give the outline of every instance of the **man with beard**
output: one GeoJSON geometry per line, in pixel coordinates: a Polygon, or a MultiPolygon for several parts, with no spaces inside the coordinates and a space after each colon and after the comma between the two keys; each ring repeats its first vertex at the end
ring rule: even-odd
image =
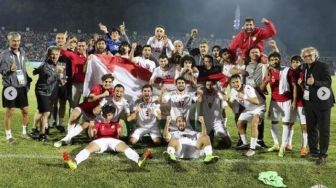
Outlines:
{"type": "Polygon", "coordinates": [[[289,131],[289,127],[291,120],[291,108],[295,108],[297,100],[295,92],[294,98],[291,89],[291,85],[296,92],[296,83],[294,78],[289,78],[294,74],[289,74],[289,67],[282,68],[280,63],[281,57],[278,52],[272,52],[268,57],[270,67],[268,72],[265,77],[265,78],[260,86],[261,90],[265,90],[268,83],[270,84],[272,94],[271,99],[269,111],[270,118],[272,122],[271,132],[274,143],[273,147],[269,148],[268,151],[279,151],[278,156],[283,157],[285,153],[285,148],[287,144],[288,140],[289,131]],[[278,125],[280,117],[282,118],[283,129],[282,136],[282,141],[279,149],[278,132],[278,125]]]}
{"type": "Polygon", "coordinates": [[[213,144],[215,136],[219,138],[219,143],[218,148],[231,148],[231,139],[229,134],[226,128],[226,123],[227,119],[224,115],[223,110],[227,106],[227,102],[223,99],[223,93],[217,90],[215,83],[212,81],[206,81],[204,85],[203,92],[201,95],[201,105],[206,126],[207,130],[207,134],[211,137],[210,138],[213,144]]]}
{"type": "Polygon", "coordinates": [[[170,65],[169,62],[168,58],[165,54],[161,54],[159,57],[159,67],[156,67],[154,70],[149,82],[150,85],[156,85],[156,82],[160,82],[159,83],[170,91],[171,91],[176,88],[175,87],[170,81],[174,79],[175,75],[175,65],[170,65]]]}
{"type": "MultiPolygon", "coordinates": [[[[170,113],[173,123],[175,123],[176,119],[178,116],[182,116],[189,120],[190,110],[190,109],[194,103],[198,100],[199,96],[195,96],[195,92],[187,92],[186,89],[186,81],[183,77],[179,77],[175,80],[176,90],[168,93],[168,95],[165,91],[164,87],[161,91],[160,98],[160,102],[163,103],[170,103],[171,108],[170,113]]],[[[188,121],[187,124],[187,129],[191,129],[190,123],[188,121]]]]}
{"type": "MultiPolygon", "coordinates": [[[[237,49],[240,49],[241,53],[238,55],[244,60],[246,56],[246,52],[253,46],[257,46],[261,51],[262,52],[264,48],[264,40],[269,38],[275,35],[276,31],[275,27],[272,22],[264,18],[260,21],[267,27],[263,28],[260,28],[255,26],[255,22],[253,18],[246,18],[244,23],[243,30],[238,33],[229,44],[228,49],[232,51],[235,55],[237,53],[237,49]]],[[[267,61],[265,56],[265,58],[263,62],[267,61]]]]}
{"type": "MultiPolygon", "coordinates": [[[[152,54],[152,49],[150,45],[144,45],[142,48],[142,56],[133,57],[132,55],[131,60],[131,61],[146,69],[152,73],[156,67],[156,66],[155,62],[150,59],[150,58],[152,54]]],[[[132,44],[133,47],[135,48],[136,44],[132,44]]]]}
{"type": "Polygon", "coordinates": [[[164,139],[168,142],[168,146],[167,151],[163,152],[165,159],[169,162],[176,162],[177,158],[182,159],[198,159],[200,156],[205,155],[203,162],[206,164],[215,163],[218,161],[219,157],[213,155],[213,152],[210,139],[207,132],[203,116],[199,116],[198,119],[201,125],[201,133],[186,129],[187,123],[187,119],[183,116],[178,116],[176,119],[176,123],[178,130],[170,132],[169,128],[171,121],[171,117],[168,116],[167,119],[163,134],[164,139]]]}
{"type": "Polygon", "coordinates": [[[161,135],[159,127],[158,122],[161,118],[160,103],[159,105],[158,101],[153,100],[152,93],[153,89],[152,86],[148,85],[144,85],[142,88],[142,94],[140,99],[135,102],[134,107],[133,113],[130,116],[129,121],[136,119],[137,121],[137,127],[134,131],[132,135],[130,137],[130,143],[133,144],[137,143],[142,136],[146,134],[150,134],[151,137],[153,142],[157,145],[161,143],[161,135]]]}

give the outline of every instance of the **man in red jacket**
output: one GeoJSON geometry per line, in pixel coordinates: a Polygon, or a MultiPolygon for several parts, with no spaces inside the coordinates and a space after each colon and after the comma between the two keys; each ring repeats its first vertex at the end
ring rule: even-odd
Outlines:
{"type": "Polygon", "coordinates": [[[240,49],[240,53],[238,54],[242,59],[246,59],[245,58],[246,53],[250,47],[255,46],[256,46],[263,51],[264,47],[264,40],[269,38],[275,35],[276,31],[275,27],[272,22],[264,18],[260,21],[265,25],[265,28],[260,28],[255,26],[255,22],[253,18],[246,18],[244,23],[243,30],[238,33],[233,39],[229,45],[228,49],[232,50],[236,55],[237,49],[240,49]]]}

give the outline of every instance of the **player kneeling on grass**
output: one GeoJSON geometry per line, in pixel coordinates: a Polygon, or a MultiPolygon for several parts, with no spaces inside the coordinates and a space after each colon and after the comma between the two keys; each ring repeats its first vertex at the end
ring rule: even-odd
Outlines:
{"type": "Polygon", "coordinates": [[[239,146],[242,148],[250,149],[244,154],[249,157],[254,156],[257,143],[258,133],[258,126],[260,122],[263,117],[265,110],[265,102],[262,98],[256,91],[254,88],[248,85],[243,85],[240,75],[233,75],[230,79],[230,84],[232,88],[229,100],[225,97],[231,108],[233,106],[233,102],[235,101],[241,104],[245,109],[240,115],[237,122],[237,126],[239,130],[240,138],[242,139],[243,145],[239,146]],[[246,129],[245,127],[248,121],[251,121],[251,143],[249,147],[246,137],[246,129]]]}
{"type": "Polygon", "coordinates": [[[201,124],[201,133],[187,129],[186,128],[186,121],[185,117],[181,116],[177,116],[176,122],[178,129],[177,131],[169,132],[169,126],[172,118],[168,115],[166,124],[164,129],[163,136],[166,141],[169,142],[167,150],[163,153],[165,158],[169,161],[175,162],[177,159],[175,158],[186,159],[195,159],[205,154],[206,156],[204,160],[203,160],[205,164],[213,163],[217,162],[219,158],[218,156],[212,156],[213,152],[210,139],[207,133],[205,124],[203,116],[199,116],[199,120],[201,124]]]}
{"type": "Polygon", "coordinates": [[[151,85],[144,85],[142,88],[142,95],[141,99],[140,99],[135,102],[134,111],[128,119],[128,121],[135,119],[137,119],[137,127],[133,133],[130,138],[130,143],[133,144],[137,143],[141,137],[145,134],[149,133],[155,145],[156,144],[157,145],[161,143],[161,135],[160,130],[158,125],[158,121],[161,117],[160,104],[158,104],[158,101],[153,100],[152,93],[153,89],[151,85]]]}
{"type": "Polygon", "coordinates": [[[127,158],[137,163],[140,168],[141,166],[150,153],[148,149],[145,157],[142,161],[137,152],[131,148],[122,141],[118,139],[121,132],[121,127],[119,123],[115,123],[111,122],[112,119],[117,109],[111,105],[105,105],[102,110],[103,117],[101,122],[95,121],[94,123],[90,123],[89,130],[89,136],[95,139],[84,149],[79,152],[76,156],[74,160],[75,161],[71,160],[69,154],[65,152],[63,155],[64,160],[68,167],[72,169],[76,169],[78,165],[89,157],[92,152],[102,153],[106,151],[123,152],[127,158]]]}
{"type": "Polygon", "coordinates": [[[227,103],[223,97],[224,93],[218,90],[214,82],[209,80],[210,81],[206,81],[203,89],[204,91],[198,94],[202,96],[201,99],[201,105],[207,130],[207,134],[209,135],[213,144],[216,136],[220,140],[218,148],[231,148],[231,139],[225,125],[225,119],[223,116],[223,108],[227,107],[227,103]]]}

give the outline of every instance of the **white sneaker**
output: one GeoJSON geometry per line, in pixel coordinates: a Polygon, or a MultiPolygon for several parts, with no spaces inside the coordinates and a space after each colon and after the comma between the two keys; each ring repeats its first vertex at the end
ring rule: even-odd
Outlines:
{"type": "Polygon", "coordinates": [[[245,154],[245,156],[250,157],[254,156],[256,152],[255,151],[255,150],[250,148],[245,154]]]}
{"type": "Polygon", "coordinates": [[[54,143],[54,147],[58,148],[64,145],[69,145],[70,143],[70,141],[67,141],[62,140],[58,141],[54,143]]]}

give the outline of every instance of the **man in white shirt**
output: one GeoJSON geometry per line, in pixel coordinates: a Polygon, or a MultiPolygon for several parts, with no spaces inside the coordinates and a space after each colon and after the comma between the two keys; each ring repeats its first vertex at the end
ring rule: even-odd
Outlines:
{"type": "Polygon", "coordinates": [[[159,56],[163,51],[164,48],[166,48],[166,55],[169,57],[171,57],[174,50],[174,46],[172,42],[167,36],[165,32],[165,28],[161,25],[157,25],[155,29],[155,35],[149,38],[147,42],[147,45],[151,46],[153,50],[153,55],[156,60],[158,60],[159,56]]]}
{"type": "Polygon", "coordinates": [[[171,118],[167,116],[167,121],[164,129],[163,136],[168,143],[167,151],[163,152],[164,156],[168,162],[175,162],[178,160],[175,158],[186,159],[196,159],[203,155],[206,156],[203,161],[205,164],[214,163],[218,161],[219,157],[217,156],[213,156],[212,153],[213,153],[210,139],[207,133],[205,125],[203,116],[200,116],[198,119],[201,124],[201,133],[186,129],[187,123],[186,119],[182,116],[178,116],[176,120],[176,125],[177,123],[178,130],[169,132],[169,127],[171,122],[171,118]]]}
{"type": "Polygon", "coordinates": [[[152,139],[152,140],[156,145],[161,143],[161,135],[158,123],[157,121],[161,119],[160,104],[158,104],[158,101],[153,100],[152,93],[153,89],[151,85],[144,85],[142,88],[142,95],[141,99],[137,100],[135,103],[133,112],[128,120],[132,120],[136,119],[137,123],[137,127],[136,128],[130,137],[130,143],[133,144],[137,143],[142,136],[149,133],[152,139]]]}
{"type": "MultiPolygon", "coordinates": [[[[194,103],[198,100],[198,97],[195,92],[187,92],[186,89],[186,82],[184,78],[180,77],[175,80],[176,90],[168,93],[169,94],[166,94],[164,89],[160,90],[162,91],[160,98],[161,103],[170,103],[171,106],[170,115],[172,117],[172,121],[175,122],[177,117],[179,116],[183,116],[187,118],[189,120],[190,109],[194,103]]],[[[191,128],[190,124],[191,123],[187,122],[187,128],[191,128]]]]}
{"type": "Polygon", "coordinates": [[[156,67],[156,66],[155,62],[150,59],[150,58],[152,54],[152,50],[150,46],[148,45],[144,45],[142,49],[142,56],[138,56],[134,58],[132,58],[132,62],[133,62],[146,69],[150,71],[151,72],[153,72],[156,67]]]}
{"type": "Polygon", "coordinates": [[[233,75],[230,79],[230,84],[232,88],[229,101],[228,99],[227,101],[232,108],[234,102],[237,102],[245,108],[245,109],[240,115],[237,122],[237,126],[239,130],[240,136],[242,140],[243,144],[241,147],[247,148],[248,144],[246,136],[246,131],[245,126],[250,120],[251,124],[251,143],[249,149],[245,154],[248,157],[254,156],[257,143],[258,133],[258,126],[265,113],[265,101],[252,86],[248,85],[243,85],[240,75],[233,75]]]}

